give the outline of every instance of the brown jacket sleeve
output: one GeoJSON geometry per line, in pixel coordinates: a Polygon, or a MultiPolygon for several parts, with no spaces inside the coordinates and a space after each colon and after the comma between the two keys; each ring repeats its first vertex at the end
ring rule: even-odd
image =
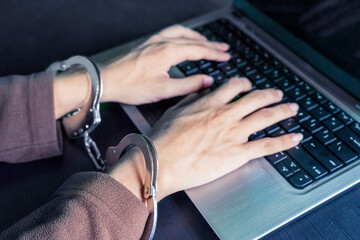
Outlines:
{"type": "Polygon", "coordinates": [[[59,127],[55,120],[53,98],[53,88],[54,72],[44,72],[25,76],[9,76],[0,78],[0,135],[2,140],[0,142],[0,162],[16,163],[45,158],[61,154],[62,150],[62,140],[59,127]]]}
{"type": "Polygon", "coordinates": [[[59,188],[50,201],[5,231],[0,235],[0,239],[104,239],[141,239],[148,216],[148,211],[144,204],[140,201],[126,188],[118,182],[106,174],[94,172],[77,173],[69,179],[59,188]]]}

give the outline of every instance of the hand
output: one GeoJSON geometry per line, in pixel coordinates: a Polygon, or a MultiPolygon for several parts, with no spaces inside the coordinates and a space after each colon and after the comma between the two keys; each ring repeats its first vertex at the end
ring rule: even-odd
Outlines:
{"type": "Polygon", "coordinates": [[[186,60],[191,60],[193,61],[203,59],[218,61],[229,61],[230,55],[224,51],[228,50],[228,45],[224,44],[207,41],[205,37],[194,31],[181,26],[174,26],[160,32],[152,37],[140,46],[136,48],[125,57],[101,69],[104,83],[103,102],[110,101],[115,101],[130,104],[141,104],[155,102],[163,99],[186,94],[208,87],[212,84],[212,79],[205,74],[191,76],[181,79],[176,79],[170,78],[168,72],[170,68],[186,60]]]}
{"type": "MultiPolygon", "coordinates": [[[[190,95],[178,104],[167,111],[155,126],[149,136],[153,141],[158,152],[159,162],[158,200],[160,200],[166,196],[178,191],[195,187],[212,181],[242,166],[250,160],[295,147],[301,140],[303,135],[294,133],[274,138],[264,138],[256,141],[248,142],[249,135],[282,120],[297,115],[298,105],[294,103],[290,104],[281,104],[275,107],[263,108],[269,105],[279,102],[282,98],[282,91],[273,89],[253,91],[235,102],[229,103],[237,94],[251,90],[251,83],[246,79],[233,78],[229,82],[210,94],[201,97],[198,93],[190,95]]],[[[130,189],[141,199],[141,192],[145,170],[144,160],[140,157],[135,158],[122,164],[109,173],[130,189]]]]}

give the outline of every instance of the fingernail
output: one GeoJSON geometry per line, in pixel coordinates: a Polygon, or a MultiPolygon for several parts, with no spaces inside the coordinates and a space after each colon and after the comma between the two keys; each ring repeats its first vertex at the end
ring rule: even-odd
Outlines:
{"type": "Polygon", "coordinates": [[[283,95],[283,92],[280,90],[276,90],[279,97],[282,99],[283,95]]]}
{"type": "Polygon", "coordinates": [[[303,134],[299,133],[295,134],[293,134],[292,137],[293,142],[298,143],[303,139],[303,134]]]}
{"type": "Polygon", "coordinates": [[[290,103],[292,104],[289,104],[290,109],[294,112],[297,112],[299,108],[299,105],[295,103],[290,103]]]}
{"type": "Polygon", "coordinates": [[[214,80],[212,77],[208,76],[206,76],[205,78],[204,76],[203,83],[203,87],[206,88],[212,85],[214,80]]]}

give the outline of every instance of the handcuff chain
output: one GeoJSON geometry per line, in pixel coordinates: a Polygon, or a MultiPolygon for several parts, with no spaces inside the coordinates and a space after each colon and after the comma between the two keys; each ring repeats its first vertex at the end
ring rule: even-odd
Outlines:
{"type": "Polygon", "coordinates": [[[106,160],[102,158],[101,152],[100,151],[95,141],[90,137],[89,133],[86,132],[84,135],[84,144],[89,157],[93,162],[93,163],[98,170],[104,171],[105,169],[106,164],[106,160]]]}

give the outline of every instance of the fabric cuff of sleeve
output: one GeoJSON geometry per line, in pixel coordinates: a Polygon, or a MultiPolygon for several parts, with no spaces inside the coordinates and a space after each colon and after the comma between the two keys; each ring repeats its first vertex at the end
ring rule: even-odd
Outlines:
{"type": "Polygon", "coordinates": [[[119,219],[118,223],[127,229],[139,239],[142,236],[149,213],[146,207],[133,193],[120,183],[105,173],[95,172],[84,172],[75,174],[64,183],[56,192],[54,196],[66,194],[75,194],[88,199],[92,199],[100,205],[99,207],[100,211],[106,212],[110,211],[119,219]]]}
{"type": "Polygon", "coordinates": [[[30,90],[29,97],[29,108],[33,111],[30,111],[32,123],[34,138],[38,146],[35,153],[37,158],[42,159],[54,156],[60,155],[62,152],[63,145],[60,122],[55,119],[54,103],[53,96],[54,96],[53,89],[54,80],[55,76],[55,72],[51,72],[43,72],[31,75],[29,86],[30,90]],[[51,102],[43,101],[45,100],[49,100],[51,102]]]}
{"type": "Polygon", "coordinates": [[[46,158],[62,154],[62,137],[59,123],[55,120],[53,93],[53,84],[55,76],[55,72],[42,72],[26,76],[9,76],[1,78],[0,93],[0,110],[0,131],[3,141],[0,145],[1,162],[17,163],[46,158]]]}

